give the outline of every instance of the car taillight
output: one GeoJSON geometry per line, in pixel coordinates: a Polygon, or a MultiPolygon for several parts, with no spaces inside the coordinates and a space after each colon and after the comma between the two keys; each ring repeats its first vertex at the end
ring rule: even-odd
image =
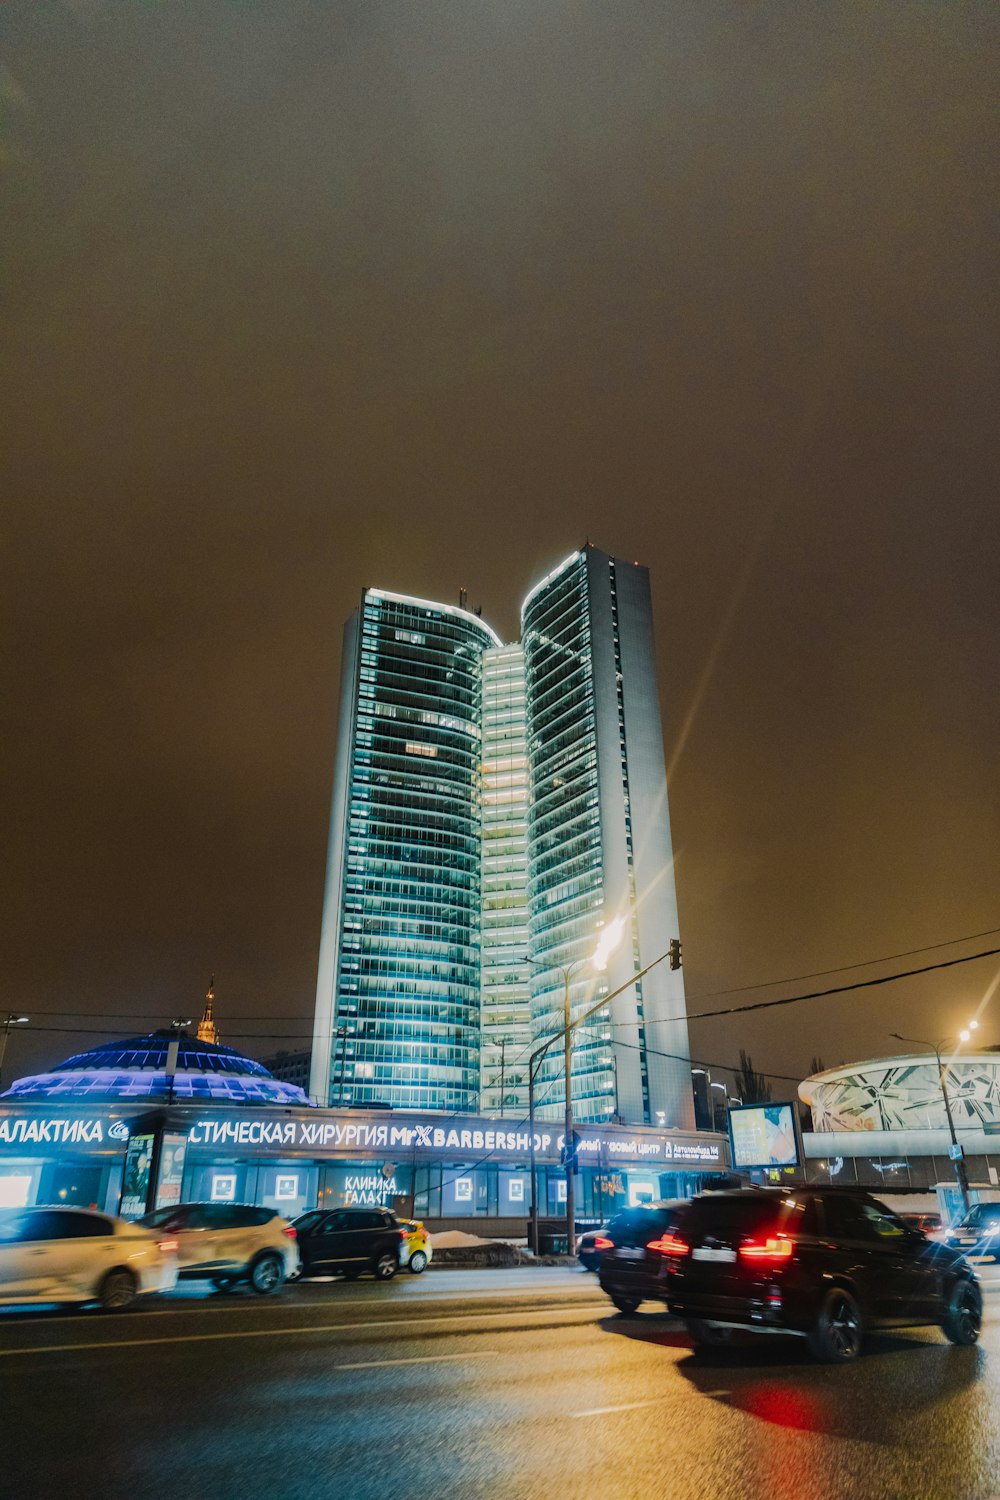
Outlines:
{"type": "Polygon", "coordinates": [[[762,1260],[783,1261],[792,1257],[794,1248],[793,1241],[785,1236],[769,1237],[762,1241],[748,1241],[740,1246],[739,1253],[741,1258],[758,1261],[762,1260]]]}
{"type": "Polygon", "coordinates": [[[682,1237],[668,1232],[658,1239],[647,1242],[647,1249],[655,1251],[674,1258],[681,1258],[689,1253],[690,1247],[682,1237]]]}
{"type": "Polygon", "coordinates": [[[613,1248],[613,1242],[609,1237],[598,1235],[594,1237],[593,1248],[596,1250],[602,1251],[613,1248]]]}
{"type": "Polygon", "coordinates": [[[293,1225],[287,1225],[282,1228],[282,1233],[291,1239],[296,1240],[297,1238],[297,1231],[293,1225]]]}
{"type": "Polygon", "coordinates": [[[176,1252],[179,1248],[179,1241],[176,1239],[165,1239],[158,1242],[158,1249],[163,1253],[176,1252]]]}
{"type": "Polygon", "coordinates": [[[400,1228],[399,1232],[402,1240],[405,1241],[408,1239],[410,1231],[405,1228],[400,1228]]]}

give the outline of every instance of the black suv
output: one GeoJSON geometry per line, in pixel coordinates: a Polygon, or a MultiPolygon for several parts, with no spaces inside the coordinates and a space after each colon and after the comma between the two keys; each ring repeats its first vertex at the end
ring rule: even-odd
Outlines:
{"type": "Polygon", "coordinates": [[[343,1208],[329,1211],[317,1210],[306,1214],[295,1221],[303,1276],[342,1273],[351,1280],[369,1270],[379,1280],[390,1280],[398,1270],[401,1246],[408,1233],[390,1211],[377,1208],[343,1208]]]}
{"type": "Polygon", "coordinates": [[[677,1224],[684,1202],[680,1200],[653,1205],[643,1205],[624,1210],[595,1235],[595,1250],[599,1253],[598,1276],[600,1285],[618,1309],[625,1313],[633,1313],[644,1299],[667,1301],[669,1261],[664,1248],[666,1241],[677,1224]]]}
{"type": "Polygon", "coordinates": [[[686,1205],[668,1245],[668,1308],[685,1321],[696,1346],[722,1344],[734,1329],[804,1335],[818,1359],[842,1363],[859,1355],[867,1329],[937,1323],[954,1344],[975,1344],[981,1327],[982,1297],[977,1278],[961,1254],[909,1228],[882,1203],[861,1191],[803,1189],[784,1194],[753,1189],[701,1195],[686,1205]]]}

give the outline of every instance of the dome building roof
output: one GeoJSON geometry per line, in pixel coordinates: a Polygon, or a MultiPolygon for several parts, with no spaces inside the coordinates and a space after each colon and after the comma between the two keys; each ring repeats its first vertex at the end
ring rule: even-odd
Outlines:
{"type": "Polygon", "coordinates": [[[170,1029],[122,1041],[111,1041],[73,1056],[44,1073],[18,1079],[1,1097],[12,1100],[48,1099],[52,1100],[95,1101],[136,1099],[146,1102],[165,1101],[170,1093],[166,1071],[168,1047],[175,1039],[179,1044],[171,1097],[177,1103],[207,1101],[234,1103],[309,1106],[310,1100],[299,1086],[274,1079],[264,1065],[239,1053],[233,1048],[201,1040],[170,1029]]]}

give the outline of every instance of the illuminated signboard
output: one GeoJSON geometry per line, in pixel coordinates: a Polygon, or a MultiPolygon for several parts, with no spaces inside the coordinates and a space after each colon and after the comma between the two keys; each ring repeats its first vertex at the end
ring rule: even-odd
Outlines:
{"type": "MultiPolygon", "coordinates": [[[[283,1155],[293,1152],[319,1156],[400,1153],[427,1158],[467,1153],[523,1160],[532,1147],[524,1121],[508,1129],[486,1120],[458,1119],[439,1125],[433,1117],[415,1120],[404,1116],[344,1119],[325,1112],[274,1115],[247,1111],[232,1115],[203,1117],[189,1127],[188,1144],[193,1150],[233,1153],[250,1156],[283,1155]]],[[[576,1154],[582,1165],[608,1165],[612,1163],[667,1164],[709,1169],[726,1164],[719,1140],[651,1130],[603,1130],[581,1127],[576,1154]]],[[[564,1137],[549,1126],[535,1131],[535,1151],[542,1160],[558,1160],[564,1137]]]]}
{"type": "Polygon", "coordinates": [[[794,1167],[800,1164],[794,1105],[790,1103],[771,1103],[730,1108],[729,1116],[733,1168],[739,1170],[794,1167]]]}
{"type": "Polygon", "coordinates": [[[44,1154],[48,1149],[53,1154],[99,1148],[122,1150],[128,1139],[128,1128],[123,1121],[96,1114],[71,1114],[48,1115],[29,1109],[0,1115],[0,1149],[11,1154],[44,1154]]]}

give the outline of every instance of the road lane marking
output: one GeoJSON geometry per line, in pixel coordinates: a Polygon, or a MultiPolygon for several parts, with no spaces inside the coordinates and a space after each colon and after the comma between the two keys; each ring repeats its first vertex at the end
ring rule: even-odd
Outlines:
{"type": "Polygon", "coordinates": [[[357,1370],[399,1365],[424,1364],[487,1357],[497,1357],[500,1351],[473,1351],[468,1353],[402,1358],[386,1360],[346,1363],[339,1364],[333,1367],[336,1370],[357,1370]]]}
{"type": "Polygon", "coordinates": [[[732,1394],[727,1390],[699,1392],[683,1390],[685,1391],[675,1391],[672,1395],[640,1401],[587,1409],[569,1414],[573,1418],[583,1418],[647,1408],[663,1404],[674,1404],[685,1395],[699,1394],[705,1397],[721,1397],[732,1394]]]}
{"type": "Polygon", "coordinates": [[[70,1353],[77,1350],[104,1349],[214,1341],[232,1339],[273,1337],[317,1333],[337,1333],[343,1331],[366,1331],[385,1328],[411,1329],[415,1327],[459,1323],[501,1318],[525,1318],[593,1311],[585,1307],[565,1309],[527,1309],[519,1313],[515,1310],[491,1313],[487,1312],[412,1319],[377,1320],[368,1322],[297,1326],[272,1329],[241,1330],[118,1340],[102,1340],[0,1349],[0,1357],[10,1357],[33,1353],[70,1353]]]}

